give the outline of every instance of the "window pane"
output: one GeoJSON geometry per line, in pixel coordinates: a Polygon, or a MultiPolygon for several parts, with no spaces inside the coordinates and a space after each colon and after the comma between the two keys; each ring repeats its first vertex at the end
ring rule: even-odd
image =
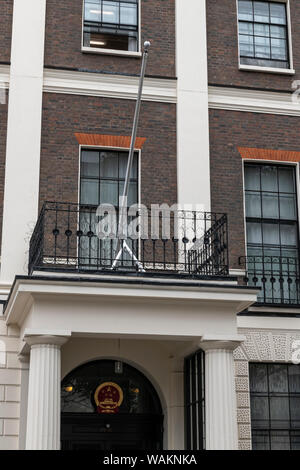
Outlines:
{"type": "Polygon", "coordinates": [[[292,432],[291,435],[291,450],[300,450],[300,431],[296,431],[298,432],[292,432]]]}
{"type": "Polygon", "coordinates": [[[265,218],[278,218],[279,216],[279,208],[278,199],[277,195],[263,193],[262,196],[263,216],[265,218]]]}
{"type": "Polygon", "coordinates": [[[299,427],[300,427],[300,396],[298,397],[291,397],[290,400],[291,418],[292,421],[294,421],[293,425],[299,427]]]}
{"type": "Polygon", "coordinates": [[[101,10],[100,1],[91,1],[87,2],[86,0],[85,5],[85,21],[92,21],[97,22],[101,21],[101,10]]]}
{"type": "Polygon", "coordinates": [[[126,25],[132,25],[136,26],[137,24],[137,5],[134,3],[121,3],[121,9],[120,16],[121,14],[120,22],[121,24],[126,25]]]}
{"type": "Polygon", "coordinates": [[[276,3],[270,3],[270,9],[271,23],[280,24],[286,24],[286,9],[284,4],[276,3]]]}
{"type": "Polygon", "coordinates": [[[270,22],[269,21],[269,3],[267,2],[259,2],[255,1],[254,4],[254,21],[266,23],[270,22]]]}
{"type": "Polygon", "coordinates": [[[295,192],[295,191],[294,170],[289,168],[284,168],[282,167],[278,169],[279,179],[279,190],[282,192],[291,193],[295,192]]]}
{"type": "Polygon", "coordinates": [[[99,194],[98,190],[99,188],[99,184],[97,180],[93,180],[83,179],[81,182],[81,193],[80,198],[81,204],[83,204],[98,205],[99,201],[99,194]]]}
{"type": "Polygon", "coordinates": [[[254,396],[252,397],[251,398],[251,421],[254,427],[268,427],[269,413],[269,406],[268,397],[264,397],[254,396]]]}
{"type": "Polygon", "coordinates": [[[288,428],[289,426],[290,413],[289,412],[289,397],[270,397],[270,418],[272,421],[271,426],[274,428],[288,428]]]}
{"type": "Polygon", "coordinates": [[[293,246],[297,246],[297,230],[295,226],[286,224],[288,225],[281,224],[280,231],[281,239],[281,243],[282,245],[293,246]]]}
{"type": "Polygon", "coordinates": [[[255,39],[255,57],[269,58],[270,56],[270,39],[268,38],[257,36],[253,39],[255,39]]]}
{"type": "Polygon", "coordinates": [[[118,200],[118,183],[114,181],[101,181],[100,186],[100,200],[101,204],[106,203],[112,204],[114,205],[118,205],[119,201],[118,200]]]}
{"type": "Polygon", "coordinates": [[[267,369],[267,368],[266,364],[251,364],[250,362],[249,366],[250,376],[250,391],[253,392],[267,392],[268,390],[267,369]]]}
{"type": "MultiPolygon", "coordinates": [[[[128,196],[127,205],[130,206],[137,203],[137,183],[131,182],[130,183],[128,192],[128,196]]],[[[120,196],[121,194],[122,196],[124,187],[124,182],[120,182],[119,185],[120,196]]]]}
{"type": "Polygon", "coordinates": [[[239,33],[249,35],[253,35],[253,24],[251,23],[243,22],[239,22],[239,33]]]}
{"type": "Polygon", "coordinates": [[[272,26],[270,27],[271,37],[276,38],[286,38],[286,31],[285,27],[277,26],[272,26]]]}
{"type": "Polygon", "coordinates": [[[253,20],[253,16],[252,1],[239,0],[238,8],[239,12],[239,16],[238,14],[240,20],[247,20],[251,21],[253,20]]]}
{"type": "Polygon", "coordinates": [[[101,152],[100,155],[100,176],[103,177],[113,177],[117,178],[118,176],[118,157],[116,153],[117,152],[101,152]]]}
{"type": "Polygon", "coordinates": [[[269,37],[270,33],[269,29],[269,25],[261,24],[258,23],[254,24],[254,34],[258,36],[264,36],[269,37]]]}
{"type": "Polygon", "coordinates": [[[240,54],[243,56],[248,56],[252,57],[254,55],[253,38],[252,36],[240,35],[239,34],[239,38],[240,54]]]}
{"type": "Polygon", "coordinates": [[[259,223],[247,223],[247,239],[248,243],[253,244],[260,244],[262,243],[261,224],[259,223]]]}
{"type": "Polygon", "coordinates": [[[262,190],[267,191],[273,191],[277,192],[278,191],[277,172],[277,167],[273,166],[262,166],[261,174],[262,186],[262,190]]]}
{"type": "MultiPolygon", "coordinates": [[[[120,154],[119,155],[119,170],[120,178],[125,178],[129,155],[126,153],[122,153],[120,154]]],[[[137,156],[135,153],[133,160],[132,170],[131,173],[130,178],[135,178],[135,180],[138,176],[137,171],[137,163],[138,161],[137,156]]]]}
{"type": "Polygon", "coordinates": [[[277,224],[263,224],[263,240],[264,244],[279,245],[280,241],[279,234],[279,225],[277,224]]]}
{"type": "Polygon", "coordinates": [[[288,370],[289,376],[289,380],[290,392],[295,393],[300,393],[300,365],[289,365],[288,370]]]}
{"type": "Polygon", "coordinates": [[[252,446],[253,450],[269,450],[270,448],[270,439],[269,432],[267,431],[253,431],[252,436],[252,446]]]}
{"type": "Polygon", "coordinates": [[[248,190],[260,190],[260,168],[257,166],[245,166],[245,189],[248,190]]]}
{"type": "Polygon", "coordinates": [[[288,380],[287,367],[286,365],[274,364],[270,364],[269,367],[269,388],[270,392],[288,392],[288,380]]]}
{"type": "Polygon", "coordinates": [[[297,218],[296,202],[294,196],[283,195],[285,196],[280,196],[280,218],[283,219],[296,220],[297,218]]]}
{"type": "Polygon", "coordinates": [[[81,168],[82,176],[93,177],[99,177],[99,152],[93,151],[82,151],[81,166],[81,168]]]}
{"type": "Polygon", "coordinates": [[[271,434],[271,450],[289,450],[290,448],[290,443],[289,432],[287,431],[272,431],[271,434]]]}
{"type": "Polygon", "coordinates": [[[246,196],[246,213],[247,217],[256,217],[260,218],[261,216],[261,200],[260,193],[247,193],[246,196]]]}
{"type": "Polygon", "coordinates": [[[102,21],[106,23],[119,23],[119,4],[116,2],[107,1],[103,1],[103,17],[102,21]]]}
{"type": "Polygon", "coordinates": [[[273,59],[286,60],[287,60],[287,54],[286,45],[286,41],[282,39],[273,39],[272,37],[271,41],[272,57],[273,59]]]}

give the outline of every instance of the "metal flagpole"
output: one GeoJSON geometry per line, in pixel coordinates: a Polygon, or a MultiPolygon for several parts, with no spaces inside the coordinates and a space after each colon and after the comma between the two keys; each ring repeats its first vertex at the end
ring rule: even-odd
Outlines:
{"type": "MultiPolygon", "coordinates": [[[[132,170],[134,153],[135,144],[138,125],[141,103],[143,85],[149,50],[151,42],[147,41],[144,44],[144,48],[139,85],[137,99],[134,117],[133,124],[130,147],[123,192],[123,194],[120,199],[119,210],[119,232],[118,237],[120,236],[120,230],[124,225],[124,216],[127,215],[127,201],[130,179],[130,175],[132,170]]],[[[118,238],[117,248],[118,252],[110,269],[115,269],[121,257],[124,250],[131,256],[139,270],[144,272],[145,271],[141,262],[137,258],[132,251],[124,239],[120,248],[120,238],[118,238]]]]}

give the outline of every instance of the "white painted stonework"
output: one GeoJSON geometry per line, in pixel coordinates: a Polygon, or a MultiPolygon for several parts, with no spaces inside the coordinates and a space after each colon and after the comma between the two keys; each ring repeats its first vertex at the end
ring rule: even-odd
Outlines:
{"type": "Polygon", "coordinates": [[[27,344],[31,346],[28,393],[27,427],[26,432],[26,450],[60,450],[60,404],[61,382],[61,357],[60,350],[61,346],[67,339],[63,337],[47,336],[31,336],[26,339],[27,344]]]}
{"type": "Polygon", "coordinates": [[[14,0],[11,57],[9,102],[8,111],[7,136],[3,217],[3,222],[1,256],[1,282],[12,282],[16,274],[26,273],[28,258],[28,242],[38,215],[39,178],[40,158],[41,120],[42,104],[43,70],[45,23],[46,0],[14,0]]]}
{"type": "Polygon", "coordinates": [[[176,0],[176,61],[178,85],[177,90],[177,139],[178,203],[183,204],[201,204],[204,210],[209,211],[210,206],[209,134],[208,115],[208,94],[206,24],[206,0],[189,0],[188,9],[186,0],[176,0]]]}
{"type": "Polygon", "coordinates": [[[235,381],[235,375],[233,353],[234,349],[245,339],[241,336],[235,340],[221,340],[217,341],[204,336],[201,346],[205,353],[205,388],[206,442],[206,450],[238,450],[238,444],[237,419],[235,381]]]}
{"type": "Polygon", "coordinates": [[[17,450],[19,447],[19,432],[20,414],[21,366],[17,356],[19,350],[21,346],[20,335],[19,329],[14,327],[7,327],[5,319],[0,317],[0,450],[17,450]]]}

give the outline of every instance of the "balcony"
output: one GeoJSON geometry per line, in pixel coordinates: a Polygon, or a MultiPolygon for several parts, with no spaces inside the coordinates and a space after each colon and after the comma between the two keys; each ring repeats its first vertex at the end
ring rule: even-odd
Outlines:
{"type": "Polygon", "coordinates": [[[139,207],[127,214],[125,224],[127,231],[125,235],[123,230],[121,240],[116,235],[119,228],[119,216],[108,218],[108,214],[98,214],[97,207],[86,206],[69,203],[46,202],[43,206],[30,241],[29,260],[29,276],[38,271],[48,271],[96,274],[106,273],[115,271],[125,273],[143,273],[143,275],[174,276],[200,278],[224,277],[228,275],[228,247],[227,216],[223,214],[177,210],[169,211],[149,210],[139,207]],[[119,253],[120,247],[125,240],[128,249],[119,253]],[[109,225],[109,236],[102,236],[109,225]]]}
{"type": "Polygon", "coordinates": [[[299,258],[268,256],[250,256],[250,257],[240,257],[240,265],[246,269],[246,275],[244,279],[245,284],[249,286],[260,287],[261,290],[258,296],[258,303],[282,306],[299,306],[300,302],[300,289],[299,266],[299,258]]]}

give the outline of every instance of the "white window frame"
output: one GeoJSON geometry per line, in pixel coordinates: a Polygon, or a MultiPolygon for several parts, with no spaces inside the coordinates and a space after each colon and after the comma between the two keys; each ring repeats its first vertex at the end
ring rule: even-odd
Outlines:
{"type": "Polygon", "coordinates": [[[141,41],[141,0],[138,0],[138,51],[127,51],[112,49],[98,48],[85,46],[83,45],[84,29],[84,24],[85,4],[85,0],[82,0],[82,23],[81,46],[81,51],[85,53],[101,54],[108,55],[125,56],[130,57],[134,57],[138,58],[142,56],[141,41]]]}
{"type": "Polygon", "coordinates": [[[268,0],[271,2],[286,3],[287,22],[288,38],[287,38],[289,50],[289,69],[276,68],[270,67],[266,67],[253,65],[246,65],[240,63],[240,54],[239,31],[238,6],[238,0],[236,0],[236,8],[237,30],[238,54],[238,67],[240,71],[271,73],[287,75],[294,75],[295,71],[293,65],[292,39],[291,25],[290,6],[290,0],[268,0]]]}

